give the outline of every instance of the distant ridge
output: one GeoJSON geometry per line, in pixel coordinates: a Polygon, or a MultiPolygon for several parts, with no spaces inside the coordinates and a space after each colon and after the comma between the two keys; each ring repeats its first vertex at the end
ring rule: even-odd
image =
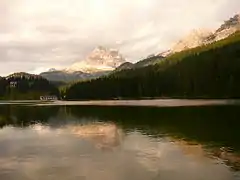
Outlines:
{"type": "Polygon", "coordinates": [[[13,78],[23,78],[30,79],[28,78],[39,79],[43,79],[43,77],[39,75],[31,74],[24,72],[15,72],[17,73],[13,73],[5,77],[6,79],[13,78]]]}

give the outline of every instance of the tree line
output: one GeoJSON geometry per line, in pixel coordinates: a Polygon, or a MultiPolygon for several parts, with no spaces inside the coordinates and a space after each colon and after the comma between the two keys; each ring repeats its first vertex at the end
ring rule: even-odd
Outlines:
{"type": "Polygon", "coordinates": [[[57,88],[47,80],[46,79],[41,77],[42,76],[33,75],[25,73],[15,73],[6,77],[1,77],[0,80],[0,99],[4,99],[8,100],[9,99],[13,100],[20,99],[18,100],[28,99],[39,99],[40,96],[47,95],[54,95],[59,96],[59,92],[57,88]]]}

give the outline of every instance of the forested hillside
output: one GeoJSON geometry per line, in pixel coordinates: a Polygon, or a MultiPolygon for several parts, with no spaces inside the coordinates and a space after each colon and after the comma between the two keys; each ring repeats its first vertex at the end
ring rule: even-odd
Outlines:
{"type": "Polygon", "coordinates": [[[39,99],[40,96],[45,95],[55,95],[59,96],[59,93],[57,88],[44,78],[40,77],[42,76],[28,74],[26,73],[15,73],[13,74],[3,78],[4,77],[0,78],[0,99],[12,99],[10,100],[22,99],[26,100],[31,99],[39,99]]]}
{"type": "Polygon", "coordinates": [[[225,39],[211,44],[210,44],[174,54],[164,59],[159,59],[159,63],[155,65],[137,69],[131,69],[118,71],[110,75],[93,80],[74,84],[66,90],[66,99],[102,99],[125,98],[164,97],[193,98],[240,98],[240,33],[238,32],[225,39]]]}

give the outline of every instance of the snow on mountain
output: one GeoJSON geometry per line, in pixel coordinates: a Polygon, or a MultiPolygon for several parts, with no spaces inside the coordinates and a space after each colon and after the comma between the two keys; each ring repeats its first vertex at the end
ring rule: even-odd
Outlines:
{"type": "Polygon", "coordinates": [[[124,58],[120,55],[118,51],[113,49],[108,49],[101,46],[99,46],[92,51],[86,59],[80,62],[75,63],[68,68],[67,68],[64,70],[68,72],[81,71],[87,73],[92,73],[102,71],[109,71],[113,70],[122,64],[126,62],[124,58]]]}
{"type": "Polygon", "coordinates": [[[167,56],[174,53],[189,49],[208,44],[221,40],[226,38],[237,31],[240,30],[240,14],[238,14],[223,23],[220,27],[220,28],[215,31],[203,30],[194,30],[187,36],[181,40],[176,43],[171,49],[163,53],[160,54],[166,56],[167,56]]]}
{"type": "Polygon", "coordinates": [[[216,36],[215,39],[217,41],[225,38],[239,30],[240,30],[240,14],[235,15],[233,18],[231,18],[228,20],[224,22],[218,30],[216,30],[215,35],[216,36]]]}
{"type": "Polygon", "coordinates": [[[181,40],[173,47],[171,51],[174,52],[179,52],[183,50],[191,48],[195,48],[195,47],[203,45],[208,43],[209,36],[210,37],[213,33],[211,31],[205,30],[193,30],[188,36],[181,40]]]}
{"type": "Polygon", "coordinates": [[[106,75],[122,64],[126,62],[124,58],[120,55],[118,51],[113,49],[108,49],[101,46],[100,46],[96,48],[85,58],[87,59],[75,63],[69,67],[64,69],[58,69],[52,68],[50,69],[46,72],[42,72],[40,75],[51,81],[66,81],[66,82],[78,80],[85,80],[99,77],[103,75],[106,75]]]}

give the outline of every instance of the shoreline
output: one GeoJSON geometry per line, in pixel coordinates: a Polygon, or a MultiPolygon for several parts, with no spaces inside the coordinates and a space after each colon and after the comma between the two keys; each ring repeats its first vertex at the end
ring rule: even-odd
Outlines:
{"type": "Polygon", "coordinates": [[[156,99],[146,100],[142,99],[144,100],[96,100],[74,101],[66,101],[62,100],[54,101],[29,100],[20,100],[0,101],[0,105],[23,105],[44,106],[75,106],[73,105],[80,106],[128,106],[155,107],[174,107],[195,106],[204,106],[225,105],[240,105],[240,100],[238,99],[156,99]]]}
{"type": "Polygon", "coordinates": [[[39,104],[37,105],[44,106],[52,105],[67,106],[72,106],[76,105],[83,106],[140,106],[145,107],[143,106],[150,107],[171,107],[192,106],[201,106],[222,105],[240,105],[240,100],[231,99],[225,100],[221,99],[209,100],[202,100],[196,99],[198,100],[190,99],[156,99],[152,100],[104,100],[84,101],[57,101],[49,103],[43,104],[39,104]]]}

